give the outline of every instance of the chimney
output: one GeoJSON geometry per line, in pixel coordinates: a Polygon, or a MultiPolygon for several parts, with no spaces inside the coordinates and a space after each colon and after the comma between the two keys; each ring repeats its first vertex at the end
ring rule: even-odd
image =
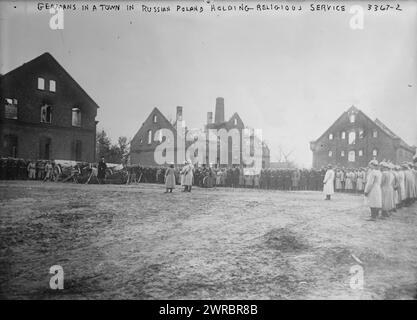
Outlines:
{"type": "Polygon", "coordinates": [[[178,121],[182,121],[182,106],[177,106],[176,116],[176,120],[178,121]]]}
{"type": "Polygon", "coordinates": [[[207,124],[212,124],[213,122],[213,113],[211,112],[207,112],[207,124]]]}
{"type": "Polygon", "coordinates": [[[215,116],[215,123],[219,123],[224,122],[224,98],[220,97],[216,98],[215,116]]]}

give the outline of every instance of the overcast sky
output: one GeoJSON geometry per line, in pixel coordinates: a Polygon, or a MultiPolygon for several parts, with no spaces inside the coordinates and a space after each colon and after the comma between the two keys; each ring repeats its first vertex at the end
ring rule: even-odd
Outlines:
{"type": "MultiPolygon", "coordinates": [[[[292,153],[290,158],[304,166],[311,166],[312,157],[308,142],[316,139],[345,111],[353,104],[372,118],[377,117],[410,145],[417,143],[417,1],[401,2],[403,11],[365,12],[364,30],[352,30],[349,26],[349,8],[354,2],[345,2],[347,12],[310,12],[310,2],[304,3],[303,13],[232,13],[145,14],[140,11],[109,13],[97,12],[65,11],[64,30],[52,30],[49,26],[50,12],[38,11],[36,2],[0,2],[0,13],[0,72],[3,74],[45,52],[50,52],[100,106],[98,114],[99,128],[105,130],[115,142],[118,136],[133,137],[153,108],[157,107],[168,117],[174,117],[177,104],[184,107],[184,119],[189,127],[204,127],[207,111],[214,111],[215,97],[224,96],[226,119],[237,111],[246,125],[263,130],[263,135],[271,149],[273,162],[279,158],[279,149],[292,153]]],[[[211,5],[198,1],[205,9],[209,10],[211,5]]],[[[80,6],[82,2],[64,1],[80,6]]]]}

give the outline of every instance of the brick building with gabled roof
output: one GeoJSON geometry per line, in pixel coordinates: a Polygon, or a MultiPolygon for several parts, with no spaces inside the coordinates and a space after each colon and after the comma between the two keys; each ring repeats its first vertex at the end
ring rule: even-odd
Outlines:
{"type": "MultiPolygon", "coordinates": [[[[176,138],[177,133],[176,129],[178,121],[183,121],[182,116],[183,108],[179,105],[177,109],[175,121],[170,123],[158,108],[154,108],[135,135],[131,142],[130,159],[130,164],[137,164],[154,166],[158,165],[154,159],[155,149],[163,142],[163,137],[158,137],[154,134],[161,129],[169,129],[173,134],[174,139],[173,150],[166,150],[165,153],[169,152],[173,152],[174,156],[173,162],[176,164],[182,164],[177,157],[178,142],[176,138]]],[[[207,122],[201,132],[207,133],[210,129],[218,130],[225,129],[228,131],[232,129],[237,129],[240,135],[240,150],[242,150],[242,132],[245,126],[238,113],[235,112],[226,122],[224,112],[224,98],[216,98],[215,119],[213,123],[213,112],[207,112],[207,122]]],[[[262,167],[269,167],[270,157],[269,147],[262,141],[262,167]]],[[[233,161],[237,165],[242,165],[242,154],[239,159],[232,159],[232,143],[228,140],[228,164],[222,166],[231,166],[233,161]]],[[[217,159],[214,163],[210,163],[209,151],[207,152],[205,164],[213,164],[220,163],[220,146],[218,141],[217,159]]],[[[185,141],[185,148],[187,148],[194,142],[190,141],[185,141]]],[[[187,127],[184,131],[188,132],[187,127]]]]}
{"type": "Polygon", "coordinates": [[[2,103],[0,114],[0,156],[33,159],[56,159],[94,162],[96,157],[96,117],[99,106],[55,59],[51,54],[45,53],[0,77],[0,95],[2,103]]]}
{"type": "Polygon", "coordinates": [[[416,147],[410,146],[406,143],[379,120],[371,120],[365,113],[353,106],[352,106],[337,119],[317,140],[310,142],[310,148],[313,153],[313,168],[320,168],[329,164],[345,167],[365,167],[373,159],[390,161],[397,164],[406,161],[412,161],[413,156],[416,152],[416,147]]]}

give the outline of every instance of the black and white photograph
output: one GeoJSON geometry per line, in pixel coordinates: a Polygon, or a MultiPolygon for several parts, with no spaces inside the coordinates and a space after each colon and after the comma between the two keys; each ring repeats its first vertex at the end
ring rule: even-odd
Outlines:
{"type": "Polygon", "coordinates": [[[135,300],[162,301],[153,314],[169,319],[219,315],[247,318],[262,316],[261,300],[417,300],[417,0],[378,1],[222,1],[218,0],[190,1],[12,1],[0,1],[0,300],[135,300]]]}

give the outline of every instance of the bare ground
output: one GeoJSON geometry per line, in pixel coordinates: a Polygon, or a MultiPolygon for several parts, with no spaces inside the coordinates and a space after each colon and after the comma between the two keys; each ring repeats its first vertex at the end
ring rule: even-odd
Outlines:
{"type": "Polygon", "coordinates": [[[333,201],[324,201],[321,192],[297,192],[266,191],[219,188],[215,189],[194,188],[192,194],[176,191],[172,194],[163,194],[163,186],[146,184],[134,186],[116,185],[84,185],[14,181],[0,181],[0,297],[8,299],[414,299],[417,294],[417,205],[400,211],[387,220],[368,222],[368,211],[359,195],[335,194],[333,201]],[[62,265],[65,275],[64,290],[50,290],[49,285],[49,268],[53,265],[62,265]],[[352,254],[360,260],[364,269],[364,289],[355,290],[350,287],[350,268],[357,264],[352,254]]]}

